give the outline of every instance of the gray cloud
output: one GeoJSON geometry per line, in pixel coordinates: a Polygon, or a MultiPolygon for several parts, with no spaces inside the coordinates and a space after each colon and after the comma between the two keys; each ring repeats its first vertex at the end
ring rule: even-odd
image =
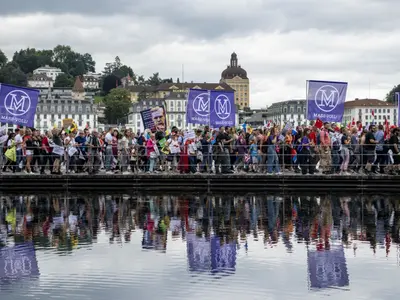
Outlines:
{"type": "Polygon", "coordinates": [[[137,0],[117,0],[113,1],[103,0],[73,0],[66,2],[53,1],[49,0],[26,1],[19,0],[15,1],[7,1],[1,6],[0,15],[7,15],[37,13],[62,14],[69,13],[97,16],[124,15],[133,18],[155,18],[161,23],[169,25],[186,37],[196,39],[213,39],[226,36],[244,35],[255,31],[272,32],[276,31],[281,32],[301,31],[307,29],[316,29],[334,32],[386,31],[395,28],[396,13],[400,8],[400,2],[388,0],[355,0],[346,2],[339,0],[331,0],[328,6],[325,1],[311,0],[298,1],[294,0],[238,0],[233,2],[226,0],[213,1],[209,0],[194,0],[190,1],[178,0],[153,1],[137,0]]]}

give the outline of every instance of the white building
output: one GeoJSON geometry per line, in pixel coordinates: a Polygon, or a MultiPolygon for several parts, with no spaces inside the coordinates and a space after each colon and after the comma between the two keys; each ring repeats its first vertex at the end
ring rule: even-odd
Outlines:
{"type": "Polygon", "coordinates": [[[345,108],[343,120],[343,123],[347,124],[353,121],[355,122],[360,121],[364,126],[369,125],[373,122],[378,125],[382,125],[385,123],[385,119],[387,119],[390,125],[396,124],[397,120],[397,108],[394,104],[379,100],[375,99],[357,99],[345,102],[345,108]]]}
{"type": "Polygon", "coordinates": [[[84,128],[88,125],[90,128],[94,128],[98,126],[97,115],[97,107],[94,103],[94,93],[85,92],[81,82],[77,77],[73,89],[62,88],[44,89],[40,89],[40,100],[38,104],[35,118],[34,127],[42,131],[51,129],[55,125],[61,128],[62,120],[67,118],[71,118],[75,121],[79,128],[84,128]]]}
{"type": "Polygon", "coordinates": [[[83,74],[83,87],[86,89],[98,90],[99,88],[99,79],[93,76],[85,74],[84,76],[83,74]]]}
{"type": "Polygon", "coordinates": [[[28,78],[28,87],[37,88],[52,88],[54,84],[54,80],[50,77],[49,77],[45,74],[35,74],[28,78]]]}
{"type": "Polygon", "coordinates": [[[60,68],[51,67],[47,65],[43,67],[41,67],[39,68],[34,70],[33,73],[34,75],[39,74],[44,74],[49,77],[53,79],[54,82],[56,78],[59,74],[63,74],[63,73],[60,68]]]}
{"type": "Polygon", "coordinates": [[[266,122],[270,121],[270,120],[277,124],[284,124],[289,121],[295,126],[298,126],[306,122],[307,114],[306,116],[307,110],[307,100],[289,100],[281,102],[274,103],[268,107],[266,114],[265,112],[266,118],[266,122]]]}
{"type": "Polygon", "coordinates": [[[103,75],[102,73],[89,72],[84,75],[85,76],[90,76],[96,78],[98,80],[100,80],[103,75]]]}

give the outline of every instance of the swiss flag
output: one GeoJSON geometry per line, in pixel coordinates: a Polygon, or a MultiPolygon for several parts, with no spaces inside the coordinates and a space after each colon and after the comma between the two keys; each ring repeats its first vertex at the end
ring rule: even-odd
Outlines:
{"type": "Polygon", "coordinates": [[[375,111],[373,109],[371,113],[374,118],[375,116],[375,111]]]}

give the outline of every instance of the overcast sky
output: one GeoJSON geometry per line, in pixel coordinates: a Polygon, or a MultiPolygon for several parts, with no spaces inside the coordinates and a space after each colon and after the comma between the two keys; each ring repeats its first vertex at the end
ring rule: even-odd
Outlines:
{"type": "Polygon", "coordinates": [[[32,1],[18,0],[8,1],[2,0],[0,14],[0,47],[10,58],[15,50],[28,47],[43,48],[52,48],[58,44],[70,45],[77,51],[91,53],[96,62],[97,71],[102,71],[105,63],[112,61],[118,55],[124,64],[131,66],[135,72],[147,76],[159,71],[162,77],[175,79],[182,76],[182,63],[185,70],[184,81],[205,82],[218,82],[222,72],[230,60],[230,54],[234,51],[238,54],[239,64],[246,70],[251,81],[251,107],[261,107],[279,101],[295,98],[305,98],[306,79],[349,81],[348,99],[361,98],[383,98],[392,87],[400,82],[400,66],[398,62],[400,43],[400,28],[397,24],[400,1],[390,0],[332,0],[328,2],[317,0],[170,0],[158,1],[130,0],[73,0],[67,1],[41,0],[32,1]]]}

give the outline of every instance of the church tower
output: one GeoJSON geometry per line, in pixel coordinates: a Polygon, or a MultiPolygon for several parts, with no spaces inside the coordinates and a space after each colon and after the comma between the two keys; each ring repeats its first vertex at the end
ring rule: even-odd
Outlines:
{"type": "Polygon", "coordinates": [[[81,80],[79,76],[77,76],[75,80],[75,82],[72,91],[72,99],[75,100],[85,100],[85,91],[81,80]]]}
{"type": "Polygon", "coordinates": [[[238,64],[238,60],[237,55],[234,51],[231,55],[230,63],[225,70],[221,73],[221,82],[225,82],[235,90],[235,104],[241,109],[246,107],[250,107],[249,79],[245,70],[238,64]]]}

